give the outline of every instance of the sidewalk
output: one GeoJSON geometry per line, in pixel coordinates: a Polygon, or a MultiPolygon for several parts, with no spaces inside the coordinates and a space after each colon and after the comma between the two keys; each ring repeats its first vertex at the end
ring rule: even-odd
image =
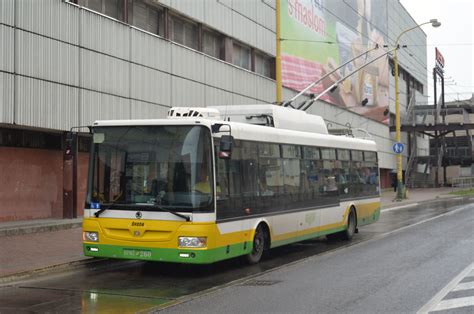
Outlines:
{"type": "MultiPolygon", "coordinates": [[[[55,219],[0,223],[0,283],[27,276],[31,273],[54,269],[60,267],[67,267],[72,264],[78,264],[91,262],[93,258],[85,257],[82,252],[82,241],[81,218],[53,220],[55,219]]],[[[434,200],[440,198],[459,197],[448,193],[453,192],[453,188],[440,188],[436,189],[415,189],[408,192],[408,199],[400,202],[394,201],[395,195],[394,191],[386,191],[382,193],[382,209],[390,208],[434,200]]]]}
{"type": "Polygon", "coordinates": [[[460,197],[456,195],[448,194],[457,190],[464,190],[462,189],[457,189],[449,187],[443,187],[441,188],[427,188],[411,189],[407,191],[407,199],[400,201],[396,201],[396,192],[393,192],[393,190],[383,191],[381,196],[382,210],[400,206],[405,206],[411,204],[417,204],[415,203],[430,201],[442,198],[447,198],[460,197]]]}
{"type": "Polygon", "coordinates": [[[49,219],[0,223],[0,283],[7,281],[14,276],[22,277],[34,272],[66,265],[75,262],[90,260],[91,258],[83,256],[82,249],[82,232],[81,228],[82,222],[82,218],[75,219],[49,219]]]}

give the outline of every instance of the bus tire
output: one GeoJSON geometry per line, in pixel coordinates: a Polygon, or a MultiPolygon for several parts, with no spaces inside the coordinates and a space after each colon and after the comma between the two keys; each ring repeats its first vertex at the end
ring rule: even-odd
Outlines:
{"type": "Polygon", "coordinates": [[[341,238],[344,240],[351,240],[356,232],[357,228],[357,218],[355,208],[351,206],[348,217],[347,227],[346,230],[342,231],[341,234],[341,238]]]}
{"type": "Polygon", "coordinates": [[[267,247],[268,241],[268,234],[265,227],[264,228],[263,224],[259,224],[256,229],[253,241],[252,251],[248,254],[245,257],[247,263],[252,264],[257,264],[261,259],[263,255],[264,251],[267,247]]]}
{"type": "Polygon", "coordinates": [[[357,219],[355,207],[351,206],[348,216],[347,226],[346,229],[340,232],[329,234],[326,235],[326,238],[331,241],[336,240],[347,240],[345,241],[351,240],[356,232],[357,228],[357,219]]]}

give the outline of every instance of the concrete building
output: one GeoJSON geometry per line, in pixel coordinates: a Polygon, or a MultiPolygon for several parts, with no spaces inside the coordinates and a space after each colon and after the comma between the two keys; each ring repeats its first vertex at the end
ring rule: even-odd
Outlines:
{"type": "MultiPolygon", "coordinates": [[[[0,8],[0,221],[55,217],[81,216],[86,183],[89,142],[85,127],[79,141],[77,196],[71,197],[70,162],[64,155],[66,131],[73,127],[90,125],[93,121],[103,119],[163,118],[171,106],[201,106],[270,103],[275,101],[276,0],[1,0],[0,8]],[[67,206],[73,200],[77,202],[78,213],[71,213],[67,206]]],[[[389,187],[396,159],[392,149],[394,134],[389,133],[389,125],[325,101],[320,101],[309,109],[310,113],[320,115],[334,128],[350,127],[366,129],[378,143],[382,187],[389,187]]],[[[399,51],[400,75],[400,97],[402,112],[406,112],[410,100],[426,101],[427,87],[426,62],[426,34],[419,28],[404,35],[401,44],[408,46],[399,51]]],[[[402,31],[417,24],[397,0],[378,0],[376,6],[382,5],[387,27],[384,36],[389,47],[402,31]]],[[[394,120],[394,77],[389,75],[387,123],[394,120]]],[[[345,15],[359,14],[349,6],[341,11],[330,12],[343,24],[345,15]]],[[[297,93],[292,89],[284,87],[283,98],[288,99],[297,93]]],[[[324,0],[310,1],[323,11],[324,0]]],[[[281,0],[288,5],[298,4],[296,0],[281,0]]]]}
{"type": "Polygon", "coordinates": [[[437,142],[433,139],[430,139],[430,155],[436,155],[436,147],[438,144],[438,152],[442,152],[443,159],[442,164],[443,168],[440,167],[438,177],[442,185],[472,186],[474,179],[474,168],[473,163],[474,159],[473,138],[473,129],[461,129],[474,124],[474,94],[468,99],[451,101],[445,103],[445,109],[440,110],[445,125],[459,125],[459,129],[448,133],[442,139],[437,142]]]}

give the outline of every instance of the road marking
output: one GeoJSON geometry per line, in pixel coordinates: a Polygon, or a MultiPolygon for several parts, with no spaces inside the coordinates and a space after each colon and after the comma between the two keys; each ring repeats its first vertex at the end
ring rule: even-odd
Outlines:
{"type": "Polygon", "coordinates": [[[474,289],[474,282],[467,282],[465,283],[460,283],[452,290],[454,291],[458,291],[474,289]]]}
{"type": "Polygon", "coordinates": [[[419,205],[419,203],[413,203],[405,205],[389,208],[381,210],[381,212],[387,212],[391,211],[398,210],[405,208],[412,207],[419,205]]]}
{"type": "Polygon", "coordinates": [[[439,311],[469,306],[474,306],[474,296],[470,297],[467,297],[451,299],[441,301],[433,310],[434,311],[439,311]]]}
{"type": "Polygon", "coordinates": [[[474,277],[474,268],[473,271],[470,271],[472,272],[465,277],[474,277]]]}
{"type": "Polygon", "coordinates": [[[443,300],[446,295],[450,292],[454,290],[463,279],[471,274],[474,270],[474,262],[467,267],[440,291],[426,304],[416,313],[427,313],[433,311],[438,311],[443,310],[474,305],[474,296],[460,298],[456,298],[443,300]]]}

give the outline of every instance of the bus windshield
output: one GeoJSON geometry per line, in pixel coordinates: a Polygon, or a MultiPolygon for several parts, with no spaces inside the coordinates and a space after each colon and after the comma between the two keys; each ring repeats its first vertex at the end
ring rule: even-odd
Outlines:
{"type": "Polygon", "coordinates": [[[91,151],[92,155],[89,176],[87,201],[89,205],[117,209],[140,205],[151,210],[168,210],[189,212],[213,210],[213,184],[211,156],[211,139],[210,132],[207,128],[200,126],[110,126],[110,127],[93,127],[93,142],[91,151]]]}

